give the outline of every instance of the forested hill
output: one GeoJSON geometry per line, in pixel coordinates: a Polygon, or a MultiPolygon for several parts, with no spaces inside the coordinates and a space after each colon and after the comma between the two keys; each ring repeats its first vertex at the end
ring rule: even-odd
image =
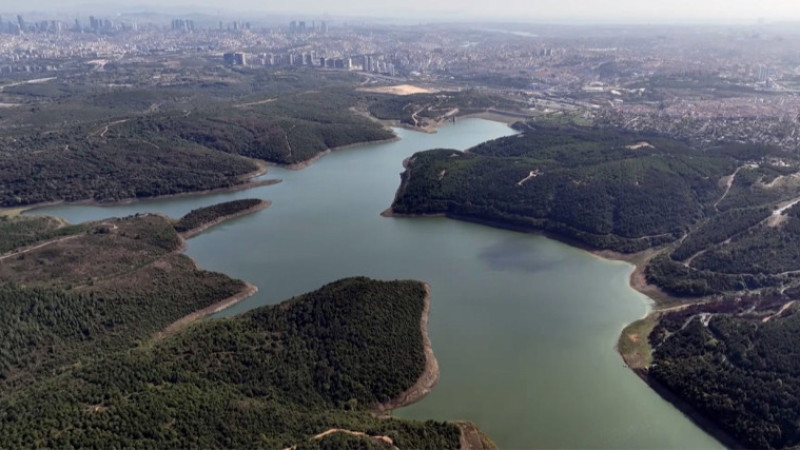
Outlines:
{"type": "Polygon", "coordinates": [[[444,150],[417,154],[410,160],[404,183],[392,209],[401,214],[440,213],[496,222],[505,225],[556,232],[593,247],[626,251],[635,251],[677,239],[705,215],[710,206],[722,193],[717,180],[736,169],[736,159],[725,155],[694,153],[683,143],[663,138],[631,135],[612,130],[571,127],[567,128],[535,126],[521,134],[484,143],[465,153],[444,150]]]}
{"type": "MultiPolygon", "coordinates": [[[[33,88],[15,90],[18,99],[31,107],[15,109],[14,113],[0,116],[0,208],[46,202],[87,200],[110,201],[228,188],[245,183],[259,168],[250,158],[282,164],[295,164],[307,161],[330,149],[393,138],[395,133],[376,122],[350,110],[368,100],[353,90],[359,80],[353,75],[301,70],[273,73],[263,70],[238,72],[218,67],[208,67],[209,74],[200,74],[186,67],[180,83],[163,85],[155,82],[133,88],[114,83],[121,72],[97,72],[81,83],[44,83],[33,88]],[[210,84],[208,78],[220,80],[210,84]]],[[[141,69],[131,66],[125,70],[134,73],[141,69]]],[[[80,79],[85,74],[71,74],[80,79]]]]}
{"type": "Polygon", "coordinates": [[[164,340],[132,351],[101,353],[95,361],[65,368],[61,373],[28,387],[0,394],[0,447],[64,447],[119,446],[231,448],[331,448],[346,442],[354,448],[376,448],[372,438],[332,435],[317,440],[313,437],[334,428],[386,437],[398,448],[459,448],[459,427],[441,422],[417,422],[377,418],[369,412],[371,406],[395,396],[415,383],[425,365],[420,323],[426,292],[423,283],[407,281],[382,282],[361,278],[338,281],[277,306],[261,308],[236,318],[203,322],[164,340]]]}
{"type": "MultiPolygon", "coordinates": [[[[60,228],[46,233],[46,237],[27,249],[16,247],[17,252],[4,255],[0,261],[0,394],[57,372],[61,369],[112,351],[127,351],[182,317],[239,293],[245,288],[244,283],[221,274],[199,270],[190,259],[178,253],[181,241],[168,218],[155,215],[143,215],[60,228]]],[[[49,218],[23,218],[9,223],[51,223],[49,218]]]]}
{"type": "Polygon", "coordinates": [[[651,337],[656,350],[650,376],[670,389],[695,408],[711,419],[747,448],[797,448],[800,442],[800,311],[793,305],[776,314],[761,310],[765,299],[743,298],[739,300],[730,299],[711,308],[702,308],[666,316],[651,337]]]}
{"type": "MultiPolygon", "coordinates": [[[[164,216],[147,214],[69,226],[60,220],[44,217],[22,217],[0,221],[6,232],[0,243],[11,252],[0,255],[0,448],[129,447],[178,448],[340,448],[459,448],[461,433],[458,425],[441,422],[419,422],[376,418],[376,407],[413,387],[426,368],[426,352],[421,328],[427,293],[424,283],[413,281],[382,282],[363,278],[345,279],[277,305],[254,310],[238,317],[192,324],[189,319],[253,291],[244,282],[199,269],[184,254],[174,221],[164,216]]],[[[224,203],[190,213],[182,220],[188,228],[265,204],[253,199],[224,203]]]]}
{"type": "Polygon", "coordinates": [[[409,160],[392,209],[395,214],[439,214],[523,230],[546,231],[591,248],[631,253],[666,245],[665,250],[648,268],[648,278],[675,295],[701,295],[794,283],[792,271],[800,271],[799,246],[780,243],[800,241],[800,220],[781,207],[800,197],[800,184],[794,174],[800,173],[800,158],[765,146],[724,143],[698,150],[687,143],[660,136],[635,134],[617,129],[520,124],[521,134],[484,143],[468,151],[436,150],[418,153],[409,160]]]}

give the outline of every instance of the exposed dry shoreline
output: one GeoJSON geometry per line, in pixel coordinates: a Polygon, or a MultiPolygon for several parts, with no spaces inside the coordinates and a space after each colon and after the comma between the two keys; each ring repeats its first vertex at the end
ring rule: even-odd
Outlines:
{"type": "MultiPolygon", "coordinates": [[[[433,134],[437,133],[439,128],[451,123],[452,117],[434,119],[425,126],[415,126],[404,123],[398,120],[384,120],[376,119],[385,125],[428,134],[433,134]]],[[[509,126],[524,119],[522,114],[517,117],[498,112],[485,111],[458,116],[456,116],[456,121],[461,120],[476,118],[505,124],[509,126]]]]}
{"type": "MultiPolygon", "coordinates": [[[[162,330],[155,333],[150,341],[157,342],[165,338],[174,334],[188,325],[196,321],[224,310],[254,295],[258,292],[258,287],[250,283],[243,281],[244,285],[242,289],[237,293],[231,296],[204,308],[193,312],[177,320],[162,330]]],[[[184,253],[187,248],[187,240],[206,230],[223,222],[262,210],[270,206],[271,201],[263,201],[255,206],[231,215],[221,217],[213,221],[196,228],[183,233],[178,234],[180,241],[179,247],[172,253],[184,253]]],[[[162,214],[155,214],[171,221],[171,218],[162,214]]],[[[190,259],[195,268],[199,268],[194,260],[190,259]]]]}
{"type": "Polygon", "coordinates": [[[258,292],[258,287],[244,281],[244,287],[240,292],[232,296],[222,300],[207,307],[192,313],[179,319],[168,326],[163,330],[158,332],[153,336],[153,340],[157,342],[165,338],[174,334],[188,325],[198,320],[217,313],[226,309],[252,296],[258,292]]]}
{"type": "Polygon", "coordinates": [[[31,212],[43,208],[60,205],[108,206],[123,205],[131,204],[144,201],[159,200],[185,197],[202,196],[217,193],[236,192],[262,186],[267,186],[277,184],[283,181],[279,179],[272,179],[257,181],[248,181],[263,175],[267,173],[268,165],[266,162],[259,160],[251,160],[258,166],[257,170],[241,176],[240,179],[241,183],[232,186],[198,191],[183,192],[179,193],[149,197],[141,197],[117,200],[113,201],[101,201],[88,199],[84,200],[70,201],[62,201],[64,200],[38,203],[20,207],[4,208],[0,208],[0,212],[7,210],[20,210],[23,212],[31,212]]]}
{"type": "Polygon", "coordinates": [[[274,185],[283,181],[279,179],[273,179],[257,181],[244,181],[254,179],[267,173],[270,166],[283,168],[289,170],[301,170],[310,166],[321,158],[334,151],[360,147],[368,145],[388,143],[398,141],[400,137],[396,137],[381,140],[362,142],[330,148],[307,160],[292,164],[279,164],[256,159],[250,159],[259,168],[254,171],[240,176],[241,183],[227,187],[149,197],[124,199],[114,201],[80,200],[68,202],[64,200],[38,203],[20,207],[0,208],[0,212],[7,210],[20,210],[24,212],[28,212],[43,208],[65,204],[72,205],[103,206],[124,205],[141,201],[166,199],[193,196],[201,196],[215,193],[236,192],[262,186],[274,185]]]}
{"type": "Polygon", "coordinates": [[[434,354],[428,331],[428,326],[430,310],[431,294],[429,285],[425,282],[425,288],[426,294],[424,300],[424,305],[420,321],[420,331],[422,334],[425,357],[425,368],[415,384],[395,398],[383,403],[374,406],[373,411],[379,414],[384,414],[389,411],[409,405],[420,400],[430,393],[439,380],[440,372],[437,359],[434,354]]]}
{"type": "MultiPolygon", "coordinates": [[[[417,217],[446,217],[451,219],[544,236],[590,253],[602,259],[612,261],[624,261],[634,266],[629,279],[629,287],[643,294],[655,302],[657,306],[662,306],[681,302],[680,300],[670,296],[662,291],[656,286],[648,283],[644,275],[644,270],[647,264],[656,253],[653,249],[633,254],[624,254],[610,251],[596,250],[568,238],[550,232],[528,229],[506,225],[502,223],[444,214],[432,215],[410,215],[394,213],[390,207],[381,214],[385,217],[396,217],[400,218],[417,217]]],[[[617,345],[615,349],[627,366],[633,372],[652,389],[686,416],[700,428],[715,438],[728,448],[744,448],[741,444],[695,408],[673,393],[649,376],[647,368],[638,366],[621,352],[617,345]]],[[[653,309],[641,320],[660,314],[660,309],[653,309]]],[[[620,339],[625,336],[621,332],[620,339]]],[[[641,338],[646,339],[646,335],[641,338]]]]}
{"type": "MultiPolygon", "coordinates": [[[[656,308],[651,310],[645,317],[628,325],[621,331],[618,342],[627,336],[626,330],[633,325],[658,315],[663,307],[686,302],[669,295],[655,285],[649,283],[646,278],[645,269],[650,260],[658,253],[657,249],[649,249],[638,253],[628,254],[605,250],[598,250],[575,240],[555,233],[525,227],[506,224],[502,222],[448,214],[397,214],[391,206],[380,214],[385,217],[409,218],[430,217],[443,217],[515,231],[541,235],[579,249],[586,251],[599,258],[611,261],[624,261],[634,266],[629,277],[628,283],[630,288],[646,296],[655,302],[656,308]]],[[[615,349],[628,368],[632,371],[652,389],[688,417],[691,421],[729,448],[742,448],[742,445],[696,409],[649,376],[647,367],[641,364],[642,358],[632,358],[622,352],[618,343],[615,349]]],[[[395,196],[395,200],[400,196],[404,188],[406,178],[404,173],[395,196]]],[[[409,170],[408,163],[404,160],[404,167],[409,170]]],[[[640,336],[639,339],[647,339],[647,336],[640,336]]],[[[462,428],[462,439],[465,432],[462,428]]]]}
{"type": "Polygon", "coordinates": [[[224,222],[257,212],[265,209],[271,206],[272,202],[268,200],[262,200],[260,203],[254,206],[230,215],[222,216],[212,221],[179,234],[185,239],[189,239],[203,232],[224,222]]]}
{"type": "Polygon", "coordinates": [[[493,441],[474,424],[470,422],[459,421],[454,424],[459,427],[461,433],[460,440],[460,448],[463,450],[496,450],[497,446],[493,441]]]}
{"type": "Polygon", "coordinates": [[[366,146],[368,145],[388,143],[400,140],[400,138],[396,136],[391,138],[373,141],[360,142],[336,147],[330,148],[323,151],[311,158],[306,160],[291,164],[267,163],[273,166],[280,167],[289,170],[301,170],[310,166],[323,157],[335,151],[337,151],[366,146]]]}

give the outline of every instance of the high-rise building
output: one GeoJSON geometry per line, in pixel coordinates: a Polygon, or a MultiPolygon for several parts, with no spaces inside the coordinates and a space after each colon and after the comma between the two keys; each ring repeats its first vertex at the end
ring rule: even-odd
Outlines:
{"type": "Polygon", "coordinates": [[[171,29],[174,31],[194,31],[195,27],[193,20],[178,19],[174,19],[171,23],[171,29]]]}
{"type": "Polygon", "coordinates": [[[762,65],[759,65],[758,80],[760,82],[767,82],[769,78],[769,69],[762,65]]]}
{"type": "Polygon", "coordinates": [[[233,65],[242,66],[247,65],[247,58],[245,53],[239,52],[230,52],[223,55],[223,60],[226,65],[233,65]]]}

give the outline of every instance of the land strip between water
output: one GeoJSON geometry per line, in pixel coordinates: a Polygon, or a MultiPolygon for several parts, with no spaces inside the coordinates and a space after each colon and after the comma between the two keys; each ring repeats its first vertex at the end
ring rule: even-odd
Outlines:
{"type": "Polygon", "coordinates": [[[271,206],[272,202],[268,200],[265,200],[254,206],[230,215],[219,217],[210,222],[201,225],[192,229],[180,233],[184,239],[189,239],[198,235],[205,231],[222,223],[228,221],[254,213],[265,209],[271,206]]]}

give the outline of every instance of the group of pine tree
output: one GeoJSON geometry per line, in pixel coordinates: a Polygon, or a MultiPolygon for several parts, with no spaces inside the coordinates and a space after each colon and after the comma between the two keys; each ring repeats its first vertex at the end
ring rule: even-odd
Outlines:
{"type": "Polygon", "coordinates": [[[414,281],[377,281],[364,278],[344,279],[275,306],[261,307],[234,318],[204,320],[165,336],[159,333],[177,319],[242,292],[245,284],[221,274],[202,271],[180,253],[181,241],[175,228],[193,227],[261,201],[243,200],[194,211],[176,222],[160,215],[140,215],[67,227],[60,221],[42,217],[5,218],[0,224],[12,233],[0,234],[0,244],[10,250],[0,264],[0,448],[118,447],[315,448],[459,448],[461,430],[454,424],[432,421],[420,422],[378,417],[373,411],[377,404],[390,400],[412,386],[426,367],[420,323],[426,292],[424,284],[414,281]],[[333,433],[320,438],[314,437],[331,429],[355,430],[367,436],[333,433]]]}

